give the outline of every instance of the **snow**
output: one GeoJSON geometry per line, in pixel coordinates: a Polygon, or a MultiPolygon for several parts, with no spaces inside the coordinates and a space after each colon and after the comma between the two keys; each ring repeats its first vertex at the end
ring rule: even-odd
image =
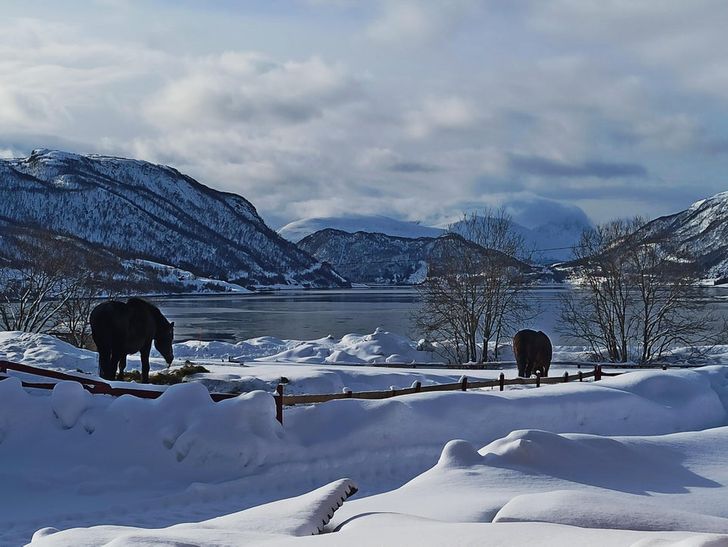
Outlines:
{"type": "Polygon", "coordinates": [[[170,545],[189,546],[191,540],[210,545],[242,545],[253,541],[257,543],[276,536],[305,536],[320,533],[331,517],[349,495],[356,492],[356,485],[348,479],[342,479],[298,497],[260,506],[255,508],[193,524],[181,524],[158,530],[141,530],[129,527],[113,526],[100,526],[89,529],[73,529],[61,532],[54,528],[45,528],[36,532],[32,539],[32,545],[45,546],[66,546],[70,547],[112,544],[116,546],[127,545],[170,545]]]}
{"type": "MultiPolygon", "coordinates": [[[[236,344],[188,342],[176,346],[212,371],[170,388],[157,400],[91,395],[72,382],[60,382],[52,392],[22,388],[17,377],[0,381],[0,545],[20,545],[34,537],[32,545],[138,545],[349,544],[456,544],[539,545],[592,544],[603,545],[728,545],[728,466],[728,366],[719,364],[686,370],[641,370],[596,382],[572,383],[520,389],[423,393],[384,400],[349,399],[285,408],[284,427],[277,422],[271,388],[286,375],[288,392],[338,392],[345,387],[357,390],[457,381],[463,371],[373,368],[364,365],[374,357],[412,356],[414,343],[401,336],[381,331],[301,342],[263,337],[236,344]],[[259,389],[213,404],[207,390],[214,386],[259,389]],[[326,363],[336,352],[362,362],[350,366],[326,363]],[[234,350],[248,356],[245,364],[218,362],[234,350]],[[332,513],[355,483],[360,492],[332,513]],[[327,534],[301,537],[318,531],[327,520],[327,534]]],[[[96,356],[46,336],[0,333],[0,355],[63,370],[94,369],[96,356]]],[[[501,371],[465,371],[467,377],[492,377],[501,371]]],[[[709,360],[719,362],[727,353],[716,348],[709,360]]],[[[565,355],[580,348],[558,348],[565,355]]]]}
{"type": "Polygon", "coordinates": [[[392,236],[412,238],[427,237],[438,237],[444,233],[444,229],[421,225],[416,222],[405,221],[378,215],[352,215],[337,217],[317,217],[300,219],[285,225],[278,230],[279,235],[295,243],[315,232],[329,228],[352,233],[359,231],[386,234],[392,236]]]}

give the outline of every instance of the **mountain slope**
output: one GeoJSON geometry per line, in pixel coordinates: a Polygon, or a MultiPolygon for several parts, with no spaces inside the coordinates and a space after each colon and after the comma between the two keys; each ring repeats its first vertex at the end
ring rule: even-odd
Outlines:
{"type": "MultiPolygon", "coordinates": [[[[309,235],[321,230],[332,229],[350,233],[363,232],[385,234],[389,236],[412,238],[428,237],[435,238],[447,233],[445,229],[422,225],[381,216],[351,215],[353,216],[311,218],[294,221],[279,229],[279,234],[293,242],[299,242],[309,235]]],[[[526,227],[514,221],[512,223],[513,230],[523,237],[527,250],[533,250],[533,261],[545,264],[571,259],[571,249],[578,241],[583,229],[590,225],[585,215],[565,214],[551,219],[533,228],[526,227]]],[[[450,227],[454,232],[466,236],[466,234],[457,231],[462,222],[456,222],[450,227]]]]}
{"type": "Polygon", "coordinates": [[[377,233],[362,232],[350,233],[339,230],[325,229],[310,235],[299,242],[299,246],[320,260],[328,262],[339,272],[352,282],[371,284],[415,284],[424,281],[431,267],[444,263],[448,256],[458,255],[457,246],[467,246],[485,259],[496,253],[527,273],[536,273],[535,269],[524,263],[476,245],[455,234],[451,234],[435,238],[406,238],[377,233]]]}
{"type": "Polygon", "coordinates": [[[719,282],[728,282],[728,192],[723,192],[707,199],[698,201],[682,212],[658,218],[648,223],[634,235],[639,238],[649,240],[669,239],[676,243],[679,250],[687,253],[695,258],[701,277],[719,282]]]}
{"type": "Polygon", "coordinates": [[[351,233],[362,231],[373,233],[380,233],[392,236],[411,238],[428,237],[438,237],[444,233],[444,229],[421,225],[415,222],[409,222],[378,215],[351,215],[351,216],[307,218],[294,221],[277,230],[281,236],[296,243],[311,234],[326,229],[333,229],[351,233]]]}
{"type": "MultiPolygon", "coordinates": [[[[141,161],[101,156],[84,156],[49,150],[36,150],[28,158],[0,161],[0,225],[4,226],[3,234],[11,227],[16,231],[41,230],[53,235],[68,236],[125,260],[143,260],[176,267],[196,275],[232,282],[247,287],[261,287],[293,285],[324,287],[344,286],[348,283],[332,270],[278,235],[266,225],[249,202],[238,195],[216,191],[171,168],[141,161]]],[[[6,253],[13,252],[6,244],[6,253]]]]}

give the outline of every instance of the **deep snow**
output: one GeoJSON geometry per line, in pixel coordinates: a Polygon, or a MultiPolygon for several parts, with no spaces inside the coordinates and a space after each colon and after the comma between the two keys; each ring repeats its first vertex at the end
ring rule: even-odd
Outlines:
{"type": "MultiPolygon", "coordinates": [[[[166,545],[218,545],[316,543],[348,544],[405,543],[438,544],[473,543],[555,545],[592,543],[602,545],[662,545],[685,540],[685,545],[728,545],[728,536],[695,536],[728,532],[728,469],[724,463],[728,447],[728,365],[673,371],[638,371],[593,383],[576,383],[517,390],[426,393],[379,401],[347,400],[285,409],[285,427],[276,422],[270,387],[282,374],[289,375],[291,389],[328,391],[347,381],[353,388],[391,384],[421,376],[426,382],[453,381],[454,371],[395,370],[298,362],[211,365],[214,377],[222,381],[223,372],[266,388],[213,404],[199,381],[172,386],[157,400],[89,395],[73,383],[61,382],[52,393],[23,389],[16,378],[0,381],[0,546],[27,543],[35,531],[47,527],[64,529],[105,524],[128,528],[84,528],[65,534],[39,534],[38,545],[151,545],[165,537],[166,545]],[[248,512],[248,508],[312,491],[348,476],[360,486],[360,493],[337,512],[328,528],[338,532],[307,539],[289,534],[295,515],[318,515],[322,493],[248,512]],[[231,514],[215,524],[188,524],[231,514]],[[147,530],[183,524],[161,532],[147,530]]],[[[65,370],[95,370],[95,354],[73,349],[50,337],[0,332],[0,356],[65,370]]],[[[379,333],[318,342],[319,347],[341,346],[361,349],[360,358],[403,350],[397,335],[379,333]]],[[[273,355],[302,346],[301,342],[265,338],[243,349],[273,355]]],[[[232,345],[185,343],[195,360],[221,359],[232,345]]],[[[466,375],[493,374],[498,371],[467,371],[466,375]]]]}

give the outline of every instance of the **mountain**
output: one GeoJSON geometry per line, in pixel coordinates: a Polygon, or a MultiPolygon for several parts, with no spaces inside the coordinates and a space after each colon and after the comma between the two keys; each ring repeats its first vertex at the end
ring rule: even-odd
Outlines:
{"type": "Polygon", "coordinates": [[[225,288],[225,282],[248,288],[285,286],[334,287],[348,286],[348,282],[331,269],[280,236],[266,225],[250,202],[238,195],[216,191],[171,168],[142,161],[95,155],[86,156],[42,149],[25,158],[0,161],[0,250],[7,260],[13,261],[14,243],[17,239],[64,238],[79,247],[89,248],[113,262],[123,271],[130,269],[140,275],[156,272],[156,279],[167,276],[199,279],[225,288]]]}
{"type": "MultiPolygon", "coordinates": [[[[572,247],[579,241],[582,231],[591,224],[578,219],[566,217],[557,220],[553,220],[533,228],[528,228],[515,222],[511,222],[511,229],[523,238],[525,251],[532,252],[531,260],[536,263],[543,264],[550,264],[570,259],[572,255],[572,247]]],[[[450,230],[467,238],[462,220],[451,225],[450,230]]]]}
{"type": "MultiPolygon", "coordinates": [[[[309,235],[321,230],[332,229],[350,233],[362,232],[375,233],[414,239],[422,237],[436,238],[448,231],[442,228],[421,225],[417,223],[402,221],[382,216],[353,215],[353,216],[309,218],[292,222],[277,230],[280,235],[294,242],[299,242],[309,235]]],[[[540,225],[529,228],[513,220],[512,228],[523,237],[527,250],[533,250],[533,262],[547,264],[568,260],[571,256],[571,248],[577,243],[584,228],[590,226],[588,219],[579,209],[580,215],[561,208],[558,215],[553,215],[540,225]]],[[[451,227],[454,232],[466,236],[457,230],[461,222],[455,222],[451,227]]]]}
{"type": "Polygon", "coordinates": [[[686,252],[694,258],[700,274],[704,279],[713,280],[717,283],[728,283],[728,192],[722,192],[710,198],[698,201],[685,210],[676,214],[660,217],[648,223],[635,233],[635,237],[650,241],[669,239],[677,245],[679,251],[686,252]]]}
{"type": "Polygon", "coordinates": [[[384,216],[374,215],[369,216],[363,215],[351,215],[352,216],[306,218],[294,221],[280,228],[278,232],[281,236],[293,242],[298,242],[310,234],[326,229],[333,229],[351,233],[360,232],[380,233],[392,236],[411,238],[428,237],[438,237],[444,233],[443,229],[422,225],[418,223],[399,220],[384,216]]]}
{"type": "Polygon", "coordinates": [[[307,236],[299,242],[299,246],[320,260],[328,262],[339,272],[352,282],[368,284],[394,284],[403,285],[416,284],[424,281],[431,267],[444,264],[448,256],[452,256],[454,244],[456,256],[458,246],[468,247],[478,255],[482,256],[483,260],[496,254],[528,274],[539,275],[541,270],[492,250],[486,249],[466,240],[455,234],[449,234],[436,238],[427,237],[415,238],[407,238],[360,231],[353,233],[331,229],[325,229],[307,236]]]}

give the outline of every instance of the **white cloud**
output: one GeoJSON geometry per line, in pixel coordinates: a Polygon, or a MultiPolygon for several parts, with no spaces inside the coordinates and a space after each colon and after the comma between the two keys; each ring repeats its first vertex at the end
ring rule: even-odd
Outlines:
{"type": "Polygon", "coordinates": [[[272,122],[282,124],[300,123],[324,115],[325,111],[357,97],[358,83],[340,66],[330,65],[316,57],[301,61],[278,62],[258,53],[227,52],[220,55],[188,60],[184,74],[171,80],[147,102],[146,114],[157,125],[186,126],[192,120],[203,126],[217,125],[223,127],[243,123],[272,122]]]}
{"type": "Polygon", "coordinates": [[[451,0],[447,2],[436,0],[381,0],[380,5],[380,13],[367,29],[367,34],[373,41],[389,45],[416,46],[452,32],[474,8],[476,4],[471,0],[451,0]]]}
{"type": "Polygon", "coordinates": [[[50,3],[40,19],[6,17],[0,27],[0,148],[17,154],[55,141],[81,151],[100,151],[170,164],[216,188],[237,192],[251,200],[267,218],[283,221],[299,216],[381,212],[410,219],[438,220],[454,215],[464,206],[503,201],[517,191],[581,204],[600,219],[642,207],[648,212],[671,212],[692,199],[724,189],[725,155],[716,154],[728,139],[723,121],[728,85],[722,69],[727,9],[712,1],[688,6],[681,2],[593,2],[586,0],[504,3],[379,0],[373,2],[301,0],[293,15],[272,9],[147,6],[127,1],[122,9],[94,10],[69,0],[68,13],[50,3]],[[219,25],[236,32],[217,32],[219,25]]]}
{"type": "Polygon", "coordinates": [[[426,97],[416,109],[408,111],[405,115],[405,125],[407,133],[413,138],[424,138],[439,130],[453,130],[462,129],[472,126],[477,122],[478,114],[477,110],[469,101],[457,96],[450,96],[446,97],[426,97]]]}

